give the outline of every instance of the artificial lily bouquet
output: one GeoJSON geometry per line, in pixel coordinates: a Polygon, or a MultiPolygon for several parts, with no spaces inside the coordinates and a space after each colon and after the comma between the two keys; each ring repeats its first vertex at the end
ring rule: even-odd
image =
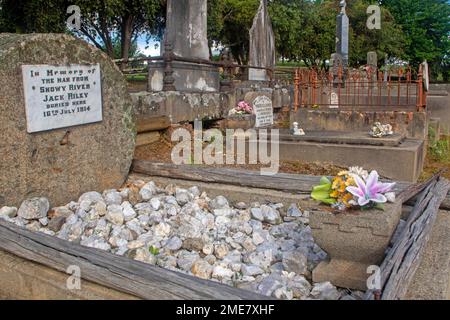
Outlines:
{"type": "Polygon", "coordinates": [[[239,115],[252,114],[253,112],[253,108],[248,103],[244,101],[240,101],[236,107],[230,110],[229,115],[239,115]]]}
{"type": "Polygon", "coordinates": [[[331,180],[326,177],[322,177],[319,185],[314,187],[311,195],[312,198],[325,204],[330,205],[335,209],[341,211],[345,211],[351,209],[358,209],[366,210],[374,208],[384,210],[384,204],[388,202],[395,202],[395,194],[392,190],[396,183],[383,183],[379,181],[379,175],[375,170],[370,173],[362,168],[358,167],[350,167],[349,169],[341,172],[331,180]]]}

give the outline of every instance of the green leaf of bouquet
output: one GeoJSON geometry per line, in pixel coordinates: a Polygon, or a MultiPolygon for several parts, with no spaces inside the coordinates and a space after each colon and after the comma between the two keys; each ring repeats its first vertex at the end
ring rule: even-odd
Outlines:
{"type": "Polygon", "coordinates": [[[332,198],[328,198],[320,201],[324,202],[323,203],[331,205],[337,203],[337,200],[332,198]]]}
{"type": "Polygon", "coordinates": [[[313,187],[313,192],[326,192],[330,193],[331,191],[331,184],[323,184],[325,185],[321,185],[313,187]]]}
{"type": "Polygon", "coordinates": [[[332,183],[331,182],[327,177],[323,176],[320,181],[320,184],[323,185],[329,184],[331,186],[332,183]]]}

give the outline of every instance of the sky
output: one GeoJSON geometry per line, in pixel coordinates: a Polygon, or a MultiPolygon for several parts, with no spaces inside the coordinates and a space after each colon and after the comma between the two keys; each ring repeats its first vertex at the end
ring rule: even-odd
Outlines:
{"type": "Polygon", "coordinates": [[[138,46],[139,50],[145,54],[147,56],[160,56],[160,53],[159,42],[152,40],[147,44],[146,41],[146,36],[142,36],[138,38],[138,46]],[[155,48],[155,45],[158,45],[158,48],[155,48]]]}

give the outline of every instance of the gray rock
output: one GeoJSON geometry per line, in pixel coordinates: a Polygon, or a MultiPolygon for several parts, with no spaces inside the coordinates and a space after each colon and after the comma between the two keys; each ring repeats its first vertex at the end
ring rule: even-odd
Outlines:
{"type": "Polygon", "coordinates": [[[39,198],[37,197],[23,201],[21,205],[18,210],[17,215],[22,218],[28,220],[37,220],[46,217],[50,207],[49,201],[43,197],[39,198]]]}
{"type": "Polygon", "coordinates": [[[266,205],[262,205],[261,208],[260,208],[264,218],[264,221],[270,224],[280,224],[282,221],[281,217],[278,211],[275,209],[271,207],[266,205]]]}
{"type": "Polygon", "coordinates": [[[311,291],[312,286],[311,285],[306,279],[306,278],[302,276],[296,275],[295,277],[288,282],[288,285],[292,290],[294,298],[301,299],[308,297],[311,291]]]}
{"type": "Polygon", "coordinates": [[[294,296],[293,291],[290,289],[284,286],[279,288],[278,288],[274,291],[273,296],[278,299],[287,300],[292,300],[294,296]]]}
{"type": "Polygon", "coordinates": [[[294,272],[294,273],[302,275],[307,274],[308,270],[307,265],[308,260],[307,259],[308,255],[307,257],[308,252],[305,252],[305,250],[295,250],[293,251],[283,252],[282,258],[282,262],[285,270],[289,272],[294,272]]]}
{"type": "Polygon", "coordinates": [[[155,235],[156,236],[164,238],[169,236],[171,232],[171,227],[169,224],[162,222],[155,226],[153,230],[155,235]]]}
{"type": "Polygon", "coordinates": [[[207,262],[203,260],[196,260],[192,266],[191,270],[192,274],[200,278],[205,279],[210,279],[213,271],[213,267],[207,262]]]}
{"type": "Polygon", "coordinates": [[[118,191],[116,190],[106,190],[103,194],[103,198],[104,198],[107,205],[114,205],[112,204],[120,205],[122,202],[122,197],[118,191]]]}
{"type": "Polygon", "coordinates": [[[175,236],[171,238],[170,238],[165,245],[165,248],[172,251],[176,251],[180,249],[181,249],[183,243],[181,239],[179,237],[175,236]]]}
{"type": "Polygon", "coordinates": [[[189,188],[189,192],[194,196],[192,197],[196,197],[200,196],[201,193],[198,187],[196,186],[192,186],[194,187],[189,188]]]}
{"type": "Polygon", "coordinates": [[[104,200],[101,194],[97,192],[93,191],[92,192],[88,192],[81,195],[78,201],[80,203],[85,201],[86,202],[90,205],[89,206],[96,203],[97,202],[103,202],[104,200]]]}
{"type": "Polygon", "coordinates": [[[340,298],[340,294],[336,287],[334,286],[329,282],[325,282],[321,283],[316,283],[312,290],[310,294],[313,298],[321,300],[337,300],[340,298]]]}
{"type": "Polygon", "coordinates": [[[195,261],[197,261],[200,257],[198,253],[194,252],[185,251],[181,251],[178,255],[177,264],[179,268],[185,271],[190,271],[195,261]]]}
{"type": "Polygon", "coordinates": [[[14,207],[9,207],[5,206],[0,209],[0,216],[6,216],[10,218],[14,218],[17,214],[18,209],[14,207]]]}
{"type": "Polygon", "coordinates": [[[274,272],[269,275],[262,280],[257,289],[260,294],[267,296],[272,296],[272,295],[276,289],[281,288],[283,285],[283,281],[282,277],[280,273],[274,272]]]}
{"type": "Polygon", "coordinates": [[[136,211],[134,210],[132,204],[126,201],[121,204],[123,215],[126,222],[133,220],[137,215],[136,211]]]}
{"type": "Polygon", "coordinates": [[[182,242],[182,248],[191,251],[195,251],[200,252],[203,250],[204,246],[204,242],[202,238],[188,238],[182,242]]]}
{"type": "Polygon", "coordinates": [[[38,220],[41,225],[45,227],[46,226],[48,225],[49,221],[48,217],[43,217],[45,218],[42,218],[38,220]]]}
{"type": "Polygon", "coordinates": [[[235,204],[235,208],[240,210],[244,210],[248,208],[247,204],[243,202],[239,202],[235,204]]]}
{"type": "Polygon", "coordinates": [[[183,206],[192,200],[192,198],[188,191],[184,189],[177,189],[175,197],[176,197],[177,203],[181,206],[183,206]]]}
{"type": "Polygon", "coordinates": [[[264,221],[264,215],[261,209],[262,208],[251,208],[251,214],[252,218],[258,221],[264,221]]]}
{"type": "Polygon", "coordinates": [[[130,257],[134,259],[135,260],[154,265],[156,264],[157,258],[153,255],[151,254],[147,248],[138,248],[138,249],[130,251],[130,257]]]}
{"type": "Polygon", "coordinates": [[[291,204],[287,212],[287,216],[290,217],[301,217],[302,215],[302,213],[298,208],[296,204],[291,204]]]}
{"type": "Polygon", "coordinates": [[[262,251],[259,251],[253,252],[248,255],[248,262],[254,265],[256,265],[266,270],[270,267],[273,261],[274,257],[272,250],[266,250],[262,251]]]}
{"type": "Polygon", "coordinates": [[[122,208],[120,205],[112,204],[114,205],[109,205],[107,209],[108,211],[105,217],[107,221],[108,221],[115,225],[123,225],[124,221],[124,216],[122,208]]]}
{"type": "Polygon", "coordinates": [[[229,204],[227,199],[225,197],[221,196],[217,196],[215,199],[209,202],[209,207],[214,210],[214,209],[218,209],[229,208],[229,204]]]}
{"type": "Polygon", "coordinates": [[[144,201],[148,201],[157,193],[157,189],[156,186],[153,181],[151,181],[143,186],[139,192],[139,193],[141,197],[144,201]]]}
{"type": "Polygon", "coordinates": [[[59,232],[66,221],[67,218],[64,216],[57,216],[55,217],[49,221],[48,228],[49,229],[54,232],[59,232]]]}
{"type": "Polygon", "coordinates": [[[80,244],[84,246],[85,246],[106,251],[111,250],[111,246],[103,239],[96,236],[92,236],[85,239],[81,240],[80,244]]]}
{"type": "Polygon", "coordinates": [[[241,271],[244,276],[254,276],[259,275],[264,273],[264,270],[258,266],[254,265],[250,265],[242,264],[241,271]]]}
{"type": "Polygon", "coordinates": [[[228,254],[229,250],[228,245],[223,243],[219,243],[221,244],[216,244],[214,247],[214,254],[218,259],[222,259],[228,254]]]}
{"type": "Polygon", "coordinates": [[[161,206],[161,201],[157,198],[152,198],[150,201],[150,203],[153,209],[155,210],[159,210],[161,206]]]}
{"type": "Polygon", "coordinates": [[[225,265],[221,264],[214,267],[212,274],[212,277],[217,279],[220,280],[231,280],[235,273],[225,265]]]}

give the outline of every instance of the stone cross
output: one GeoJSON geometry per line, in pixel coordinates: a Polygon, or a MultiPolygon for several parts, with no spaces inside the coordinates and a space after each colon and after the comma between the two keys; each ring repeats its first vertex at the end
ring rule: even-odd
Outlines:
{"type": "Polygon", "coordinates": [[[168,41],[172,46],[174,54],[181,57],[190,58],[197,58],[209,60],[209,52],[207,34],[207,0],[167,0],[166,30],[164,37],[164,41],[168,41]]]}
{"type": "MultiPolygon", "coordinates": [[[[270,68],[274,67],[276,61],[275,54],[275,38],[270,17],[268,11],[267,0],[260,0],[260,5],[253,21],[253,25],[250,31],[249,65],[253,66],[270,68]]],[[[249,69],[249,80],[267,81],[269,78],[266,70],[258,69],[249,69]]]]}

